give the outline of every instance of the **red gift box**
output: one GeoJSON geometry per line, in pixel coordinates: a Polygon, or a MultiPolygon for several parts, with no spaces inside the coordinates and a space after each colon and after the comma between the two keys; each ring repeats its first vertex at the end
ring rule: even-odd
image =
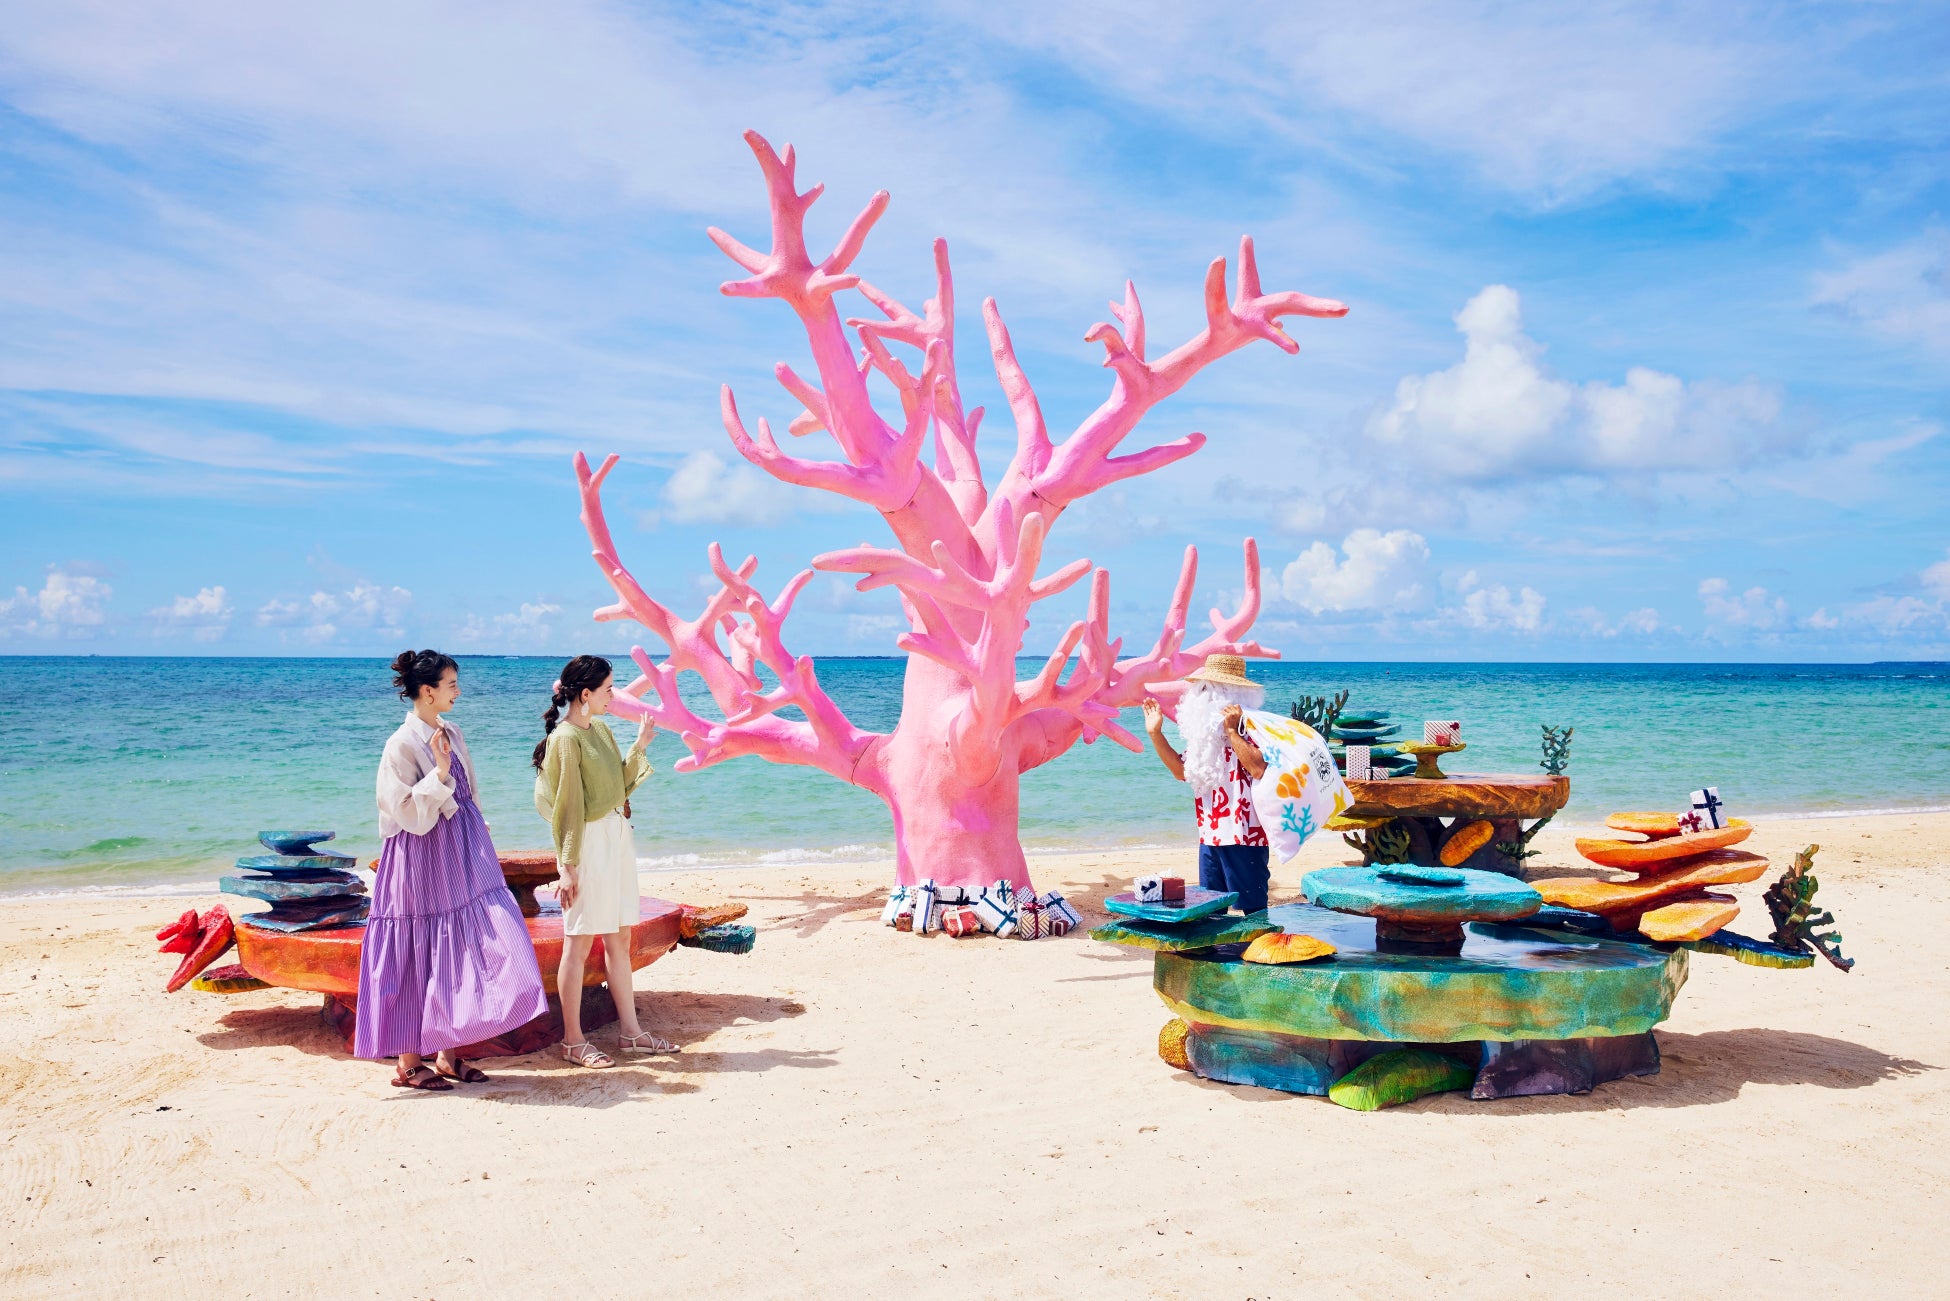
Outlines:
{"type": "Polygon", "coordinates": [[[1185,897],[1185,882],[1183,878],[1165,876],[1161,877],[1162,897],[1164,901],[1183,901],[1185,897]]]}
{"type": "Polygon", "coordinates": [[[972,907],[956,906],[944,910],[940,919],[941,928],[951,935],[959,938],[978,933],[982,930],[978,917],[972,907]]]}

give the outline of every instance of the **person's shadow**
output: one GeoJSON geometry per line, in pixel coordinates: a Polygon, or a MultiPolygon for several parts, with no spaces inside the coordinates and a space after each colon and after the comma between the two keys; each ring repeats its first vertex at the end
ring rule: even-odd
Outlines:
{"type": "MultiPolygon", "coordinates": [[[[489,1100],[520,1104],[614,1105],[637,1095],[697,1092],[701,1085],[675,1076],[746,1073],[778,1068],[821,1068],[837,1064],[837,1050],[767,1049],[714,1051],[704,1042],[719,1030],[742,1024],[763,1024],[803,1015],[805,1004],[788,998],[740,994],[657,991],[639,993],[639,1012],[644,1025],[687,1047],[677,1054],[618,1059],[615,1067],[596,1071],[569,1065],[551,1048],[521,1056],[480,1059],[491,1081],[468,1088],[489,1100]]],[[[350,1060],[342,1036],[326,1022],[313,996],[287,991],[307,1001],[279,1006],[233,1010],[221,1017],[216,1028],[194,1036],[206,1047],[228,1051],[286,1045],[311,1055],[350,1060]]],[[[605,1026],[602,1047],[613,1030],[605,1026]]]]}

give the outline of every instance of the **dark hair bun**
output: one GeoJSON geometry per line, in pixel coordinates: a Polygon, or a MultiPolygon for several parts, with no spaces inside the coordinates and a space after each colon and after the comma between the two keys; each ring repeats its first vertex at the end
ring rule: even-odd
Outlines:
{"type": "Polygon", "coordinates": [[[457,670],[458,665],[452,657],[431,649],[415,651],[409,649],[396,656],[390,666],[393,673],[393,682],[401,699],[416,701],[422,687],[437,688],[445,671],[449,669],[457,670]]]}

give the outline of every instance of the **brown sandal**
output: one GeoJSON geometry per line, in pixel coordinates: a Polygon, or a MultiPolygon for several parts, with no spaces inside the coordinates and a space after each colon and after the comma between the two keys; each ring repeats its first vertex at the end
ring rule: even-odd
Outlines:
{"type": "Polygon", "coordinates": [[[395,1076],[391,1082],[394,1086],[425,1091],[451,1091],[452,1085],[437,1071],[423,1062],[409,1070],[396,1067],[395,1076]]]}
{"type": "Polygon", "coordinates": [[[454,1063],[455,1070],[449,1071],[441,1068],[436,1064],[436,1072],[447,1079],[469,1084],[487,1082],[490,1077],[478,1068],[471,1065],[463,1058],[456,1057],[454,1063]]]}

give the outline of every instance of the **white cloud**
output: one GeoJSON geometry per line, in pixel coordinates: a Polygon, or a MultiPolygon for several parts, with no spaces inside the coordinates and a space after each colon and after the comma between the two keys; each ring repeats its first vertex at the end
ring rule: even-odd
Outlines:
{"type": "Polygon", "coordinates": [[[714,451],[704,450],[687,455],[662,487],[662,509],[644,515],[642,522],[650,528],[664,522],[680,524],[723,523],[746,525],[770,525],[785,519],[797,509],[834,509],[841,500],[821,491],[784,484],[741,459],[734,463],[714,451]]]}
{"type": "Polygon", "coordinates": [[[106,623],[105,605],[112,595],[112,588],[96,576],[75,571],[75,567],[50,565],[40,591],[30,593],[26,587],[15,586],[13,598],[0,599],[0,641],[16,634],[46,639],[88,637],[106,623]]]}
{"type": "Polygon", "coordinates": [[[1817,274],[1811,300],[1817,309],[1842,317],[1886,338],[1915,342],[1937,351],[1950,352],[1950,231],[1939,228],[1903,245],[1855,260],[1835,271],[1817,274]]]}
{"type": "Polygon", "coordinates": [[[1658,631],[1661,625],[1657,608],[1645,607],[1628,611],[1613,622],[1596,608],[1587,606],[1569,611],[1566,616],[1573,626],[1588,634],[1609,639],[1625,634],[1648,636],[1658,631]]]}
{"type": "Polygon", "coordinates": [[[1592,474],[1735,467],[1761,449],[1791,447],[1795,437],[1782,423],[1776,394],[1754,383],[1689,382],[1645,367],[1630,367],[1621,386],[1595,380],[1581,385],[1553,376],[1542,363],[1542,346],[1524,333],[1519,294],[1505,285],[1490,285],[1473,297],[1453,319],[1466,342],[1463,360],[1447,370],[1402,378],[1391,403],[1368,418],[1366,432],[1375,442],[1404,449],[1420,464],[1446,478],[1483,483],[1515,475],[1592,474]]]}
{"type": "Polygon", "coordinates": [[[1817,631],[1830,631],[1840,626],[1841,620],[1827,612],[1826,608],[1822,606],[1804,620],[1804,626],[1817,631]]]}
{"type": "Polygon", "coordinates": [[[908,630],[910,626],[905,619],[891,615],[867,614],[851,614],[847,620],[847,637],[850,642],[891,642],[894,637],[908,630]]]}
{"type": "Polygon", "coordinates": [[[1782,628],[1789,622],[1788,604],[1785,598],[1772,595],[1765,587],[1755,586],[1735,595],[1726,579],[1715,577],[1702,580],[1697,589],[1707,622],[1723,628],[1737,628],[1766,631],[1782,628]]]}
{"type": "Polygon", "coordinates": [[[553,620],[562,614],[561,606],[539,599],[534,602],[523,602],[515,612],[497,614],[486,620],[470,614],[456,636],[459,643],[520,652],[543,648],[553,636],[553,620]]]}
{"type": "Polygon", "coordinates": [[[1934,563],[1921,571],[1919,578],[1924,588],[1940,601],[1950,601],[1950,553],[1945,559],[1934,563]]]}
{"type": "Polygon", "coordinates": [[[202,587],[194,596],[179,595],[168,605],[152,609],[148,615],[156,621],[158,632],[166,635],[179,632],[186,633],[194,640],[206,642],[220,640],[227,629],[234,612],[225,586],[202,587]]]}
{"type": "Polygon", "coordinates": [[[1527,585],[1514,594],[1505,585],[1483,586],[1474,570],[1465,574],[1457,586],[1463,598],[1460,610],[1463,619],[1470,627],[1480,630],[1505,630],[1524,633],[1536,633],[1542,629],[1546,597],[1527,585]]]}
{"type": "Polygon", "coordinates": [[[1804,88],[1776,75],[1788,53],[1738,9],[1675,11],[1627,6],[1522,7],[1458,3],[1369,6],[1185,6],[1154,0],[1120,6],[1115,24],[1090,7],[964,0],[961,12],[999,37],[1053,54],[1149,112],[1174,112],[1195,129],[1263,132],[1300,140],[1318,150],[1341,149],[1402,155],[1399,142],[1373,140],[1378,133],[1413,140],[1446,158],[1459,158],[1492,183],[1547,198],[1582,192],[1615,179],[1660,172],[1695,154],[1723,129],[1804,88]]]}
{"type": "Polygon", "coordinates": [[[344,592],[315,591],[310,597],[292,601],[273,599],[258,610],[255,621],[259,626],[286,630],[287,634],[314,645],[337,641],[343,631],[358,631],[385,638],[396,638],[403,635],[403,620],[413,598],[407,589],[359,580],[344,592]]]}
{"type": "Polygon", "coordinates": [[[1383,533],[1371,527],[1352,531],[1342,543],[1343,560],[1329,543],[1316,541],[1286,566],[1280,575],[1280,590],[1286,599],[1316,615],[1329,611],[1373,610],[1390,611],[1414,609],[1426,604],[1429,592],[1427,543],[1421,535],[1403,528],[1383,533]]]}

